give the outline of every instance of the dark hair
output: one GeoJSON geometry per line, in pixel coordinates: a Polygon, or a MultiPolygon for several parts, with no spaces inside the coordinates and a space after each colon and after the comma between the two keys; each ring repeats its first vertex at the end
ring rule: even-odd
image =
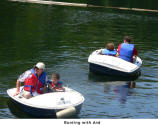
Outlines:
{"type": "Polygon", "coordinates": [[[129,36],[125,36],[124,39],[126,42],[130,43],[131,42],[131,38],[129,36]]]}
{"type": "Polygon", "coordinates": [[[60,79],[60,75],[58,73],[54,73],[53,72],[52,77],[54,76],[59,80],[60,79]]]}
{"type": "Polygon", "coordinates": [[[114,50],[114,44],[112,43],[108,43],[106,46],[107,49],[110,50],[114,50]]]}

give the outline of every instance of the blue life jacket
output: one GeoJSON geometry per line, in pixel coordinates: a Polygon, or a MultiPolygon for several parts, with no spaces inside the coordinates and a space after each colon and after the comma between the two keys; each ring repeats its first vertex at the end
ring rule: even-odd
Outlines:
{"type": "Polygon", "coordinates": [[[40,76],[39,78],[35,72],[34,68],[31,69],[32,74],[34,74],[38,79],[38,81],[39,79],[43,86],[44,85],[46,84],[46,76],[47,76],[46,72],[43,72],[40,76]]]}
{"type": "Polygon", "coordinates": [[[134,44],[132,44],[122,43],[121,46],[119,56],[119,58],[123,59],[129,62],[131,62],[133,56],[134,48],[134,44]]]}
{"type": "MultiPolygon", "coordinates": [[[[62,81],[58,81],[58,83],[56,84],[62,85],[64,83],[62,81]]],[[[47,80],[47,83],[52,84],[52,80],[47,80]]]]}
{"type": "Polygon", "coordinates": [[[103,54],[108,55],[114,56],[118,53],[117,52],[116,50],[112,50],[104,49],[103,54]]]}

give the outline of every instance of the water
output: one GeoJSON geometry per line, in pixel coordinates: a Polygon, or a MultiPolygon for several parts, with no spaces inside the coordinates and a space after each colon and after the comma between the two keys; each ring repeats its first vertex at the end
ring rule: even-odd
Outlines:
{"type": "Polygon", "coordinates": [[[46,69],[49,80],[52,73],[56,72],[60,73],[62,81],[67,85],[83,94],[85,98],[85,101],[81,111],[77,118],[99,118],[103,119],[120,118],[158,118],[158,105],[157,101],[158,97],[158,68],[157,64],[158,60],[158,32],[158,13],[120,10],[97,8],[83,8],[58,6],[42,5],[25,3],[11,2],[1,0],[0,5],[0,60],[0,108],[0,118],[4,119],[9,118],[28,118],[31,116],[28,116],[18,109],[14,110],[10,106],[14,107],[9,100],[6,90],[15,86],[17,77],[26,70],[30,68],[39,61],[43,61],[46,65],[46,69]],[[115,78],[104,77],[89,73],[89,69],[87,60],[90,53],[99,48],[103,48],[107,42],[114,42],[116,47],[123,40],[124,35],[130,35],[139,52],[139,56],[143,61],[142,74],[135,82],[135,87],[131,88],[128,87],[127,81],[121,81],[121,79],[115,78]]]}

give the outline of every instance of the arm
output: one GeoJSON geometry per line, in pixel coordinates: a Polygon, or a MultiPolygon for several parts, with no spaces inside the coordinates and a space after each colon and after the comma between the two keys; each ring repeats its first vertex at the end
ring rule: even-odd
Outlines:
{"type": "Polygon", "coordinates": [[[101,49],[101,52],[100,50],[98,54],[103,55],[104,55],[104,49],[101,49]]]}
{"type": "Polygon", "coordinates": [[[18,79],[16,83],[16,89],[17,87],[16,92],[14,95],[15,96],[19,94],[20,92],[20,81],[18,79]]]}
{"type": "Polygon", "coordinates": [[[133,55],[133,59],[132,57],[131,62],[135,62],[135,61],[137,57],[138,53],[135,47],[134,46],[133,55]]]}
{"type": "Polygon", "coordinates": [[[117,51],[116,57],[117,56],[119,56],[120,52],[121,44],[119,44],[117,51]]]}
{"type": "Polygon", "coordinates": [[[47,80],[49,90],[50,89],[54,89],[55,87],[55,86],[52,82],[52,80],[47,80]]]}
{"type": "Polygon", "coordinates": [[[137,56],[138,54],[138,52],[134,46],[134,49],[133,56],[137,56]]]}
{"type": "Polygon", "coordinates": [[[47,75],[45,79],[45,85],[44,83],[40,89],[41,91],[45,93],[47,90],[48,87],[49,89],[49,85],[51,82],[51,80],[48,80],[47,75]]]}
{"type": "Polygon", "coordinates": [[[27,77],[32,73],[28,70],[29,71],[25,71],[22,75],[21,74],[17,80],[16,85],[17,90],[16,88],[16,93],[13,95],[15,96],[19,94],[20,92],[20,86],[21,82],[24,82],[27,77]]]}

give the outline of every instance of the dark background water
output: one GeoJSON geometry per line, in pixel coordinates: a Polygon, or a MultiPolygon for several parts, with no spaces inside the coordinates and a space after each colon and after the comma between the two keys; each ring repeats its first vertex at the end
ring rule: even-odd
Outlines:
{"type": "MultiPolygon", "coordinates": [[[[49,79],[53,72],[58,72],[61,76],[61,80],[67,85],[83,94],[85,98],[83,106],[78,118],[103,118],[107,119],[116,118],[158,118],[158,67],[157,63],[158,59],[158,13],[120,10],[100,8],[85,8],[45,5],[14,2],[2,0],[0,2],[0,83],[0,118],[28,118],[28,116],[11,105],[6,90],[15,86],[17,77],[26,70],[30,68],[39,61],[43,61],[46,65],[46,69],[49,79]],[[114,42],[116,48],[120,42],[122,42],[124,35],[130,35],[139,52],[139,56],[143,60],[142,75],[137,79],[135,88],[128,88],[127,81],[120,81],[123,79],[104,77],[89,73],[88,57],[91,52],[99,48],[103,48],[107,42],[114,42]],[[14,108],[9,108],[10,106],[14,108]]],[[[142,4],[140,6],[140,1],[132,0],[123,0],[120,2],[113,0],[107,1],[105,0],[100,3],[94,1],[93,4],[107,4],[111,6],[132,7],[152,9],[156,9],[156,5],[157,1],[153,0],[141,0],[142,4]]],[[[74,2],[73,0],[69,0],[69,2],[74,2]]]]}

